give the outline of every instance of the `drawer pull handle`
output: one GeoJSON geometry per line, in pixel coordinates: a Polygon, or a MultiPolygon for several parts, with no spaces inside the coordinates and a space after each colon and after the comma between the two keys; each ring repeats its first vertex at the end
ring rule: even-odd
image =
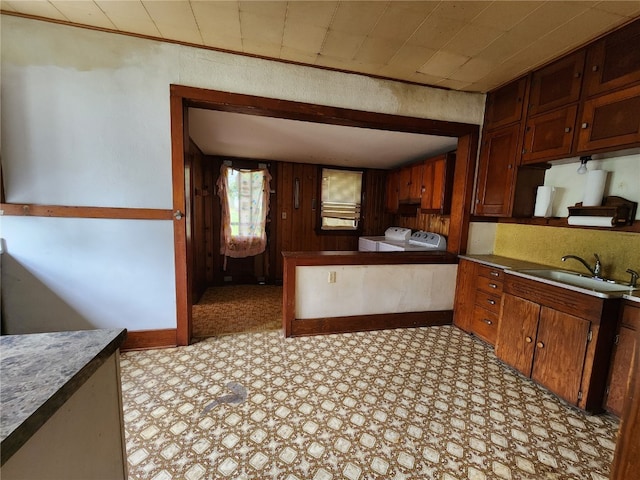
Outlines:
{"type": "Polygon", "coordinates": [[[482,320],[488,325],[492,325],[493,322],[490,320],[485,318],[485,319],[482,320]]]}
{"type": "Polygon", "coordinates": [[[537,347],[542,349],[543,347],[544,349],[544,343],[542,342],[538,342],[537,345],[537,347]]]}
{"type": "Polygon", "coordinates": [[[492,271],[491,270],[490,275],[495,277],[499,277],[499,272],[492,271]]]}
{"type": "Polygon", "coordinates": [[[489,287],[495,289],[497,288],[497,285],[493,283],[489,283],[489,287]]]}
{"type": "Polygon", "coordinates": [[[489,299],[487,301],[490,305],[494,305],[496,304],[495,300],[489,299]]]}
{"type": "Polygon", "coordinates": [[[528,337],[525,337],[525,342],[527,343],[531,343],[533,341],[531,337],[530,336],[526,336],[528,337]]]}

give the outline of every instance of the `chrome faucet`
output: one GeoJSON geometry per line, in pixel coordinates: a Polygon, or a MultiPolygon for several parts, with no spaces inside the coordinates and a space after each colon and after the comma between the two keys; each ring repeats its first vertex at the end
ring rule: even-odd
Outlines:
{"type": "Polygon", "coordinates": [[[580,257],[573,255],[566,255],[561,258],[563,262],[569,259],[573,259],[577,260],[583,264],[592,275],[595,279],[602,279],[601,272],[602,274],[602,267],[600,259],[598,255],[594,253],[595,258],[596,262],[592,269],[585,260],[580,257]]]}
{"type": "Polygon", "coordinates": [[[639,276],[638,272],[629,268],[626,271],[627,274],[628,272],[631,276],[630,283],[629,281],[629,286],[633,288],[636,288],[637,281],[639,277],[639,276]]]}

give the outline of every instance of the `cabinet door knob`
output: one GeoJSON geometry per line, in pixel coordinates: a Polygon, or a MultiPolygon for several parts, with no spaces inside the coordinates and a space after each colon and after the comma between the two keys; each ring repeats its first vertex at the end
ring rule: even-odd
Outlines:
{"type": "Polygon", "coordinates": [[[544,344],[543,342],[539,342],[536,344],[538,348],[544,348],[544,344]]]}
{"type": "Polygon", "coordinates": [[[525,337],[525,342],[527,343],[531,343],[533,341],[531,337],[530,336],[526,336],[528,337],[525,337]]]}
{"type": "Polygon", "coordinates": [[[571,127],[566,127],[565,129],[565,133],[569,133],[571,131],[571,127]]]}
{"type": "Polygon", "coordinates": [[[496,289],[497,287],[497,285],[493,283],[490,283],[488,284],[490,288],[496,289]]]}
{"type": "Polygon", "coordinates": [[[495,300],[489,299],[487,301],[490,305],[494,305],[496,304],[495,300]]]}
{"type": "Polygon", "coordinates": [[[575,72],[574,76],[576,77],[574,78],[579,78],[581,77],[581,73],[579,72],[575,72]]]}
{"type": "Polygon", "coordinates": [[[599,70],[599,66],[598,65],[594,65],[593,67],[592,65],[592,70],[593,72],[597,72],[599,70]]]}
{"type": "Polygon", "coordinates": [[[493,322],[490,320],[485,318],[485,319],[482,320],[488,325],[492,325],[493,322]]]}
{"type": "Polygon", "coordinates": [[[585,123],[582,123],[581,127],[583,128],[581,129],[586,129],[590,126],[589,125],[587,122],[583,122],[585,123]]]}

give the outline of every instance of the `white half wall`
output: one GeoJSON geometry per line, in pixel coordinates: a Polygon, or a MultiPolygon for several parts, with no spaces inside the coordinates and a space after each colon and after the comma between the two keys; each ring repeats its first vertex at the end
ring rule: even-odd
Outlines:
{"type": "Polygon", "coordinates": [[[457,268],[457,264],[420,264],[408,265],[296,266],[296,307],[295,319],[306,319],[393,313],[452,310],[453,306],[457,268]],[[335,272],[335,283],[328,283],[331,272],[335,272]]]}
{"type": "MultiPolygon", "coordinates": [[[[11,16],[0,15],[1,52],[1,155],[7,201],[11,203],[168,209],[172,207],[169,85],[176,84],[390,114],[481,124],[485,95],[436,89],[236,55],[11,16]]],[[[1,218],[1,235],[7,246],[2,273],[3,318],[12,328],[57,330],[84,327],[110,328],[116,326],[136,330],[176,327],[172,222],[73,220],[43,220],[31,217],[17,219],[1,218]],[[25,268],[40,285],[14,278],[16,269],[25,268]],[[98,234],[107,229],[111,238],[126,244],[116,249],[98,234]],[[7,289],[16,300],[8,300],[7,289]],[[144,239],[136,247],[134,239],[144,239]]]]}

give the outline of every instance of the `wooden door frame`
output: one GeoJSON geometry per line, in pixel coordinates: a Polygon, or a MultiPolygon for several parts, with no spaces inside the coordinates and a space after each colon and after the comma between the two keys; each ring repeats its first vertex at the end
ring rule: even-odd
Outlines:
{"type": "Polygon", "coordinates": [[[467,236],[471,209],[472,192],[479,135],[479,125],[386,114],[319,105],[177,85],[170,85],[170,96],[173,212],[182,212],[182,218],[174,218],[174,248],[177,324],[176,345],[186,345],[190,343],[192,330],[191,319],[192,300],[189,286],[190,278],[187,264],[191,254],[191,240],[188,235],[187,222],[191,220],[183,215],[189,211],[185,189],[185,151],[189,142],[188,108],[192,107],[252,115],[264,116],[328,124],[413,133],[459,137],[454,182],[448,251],[454,253],[463,253],[466,249],[467,236]]]}

